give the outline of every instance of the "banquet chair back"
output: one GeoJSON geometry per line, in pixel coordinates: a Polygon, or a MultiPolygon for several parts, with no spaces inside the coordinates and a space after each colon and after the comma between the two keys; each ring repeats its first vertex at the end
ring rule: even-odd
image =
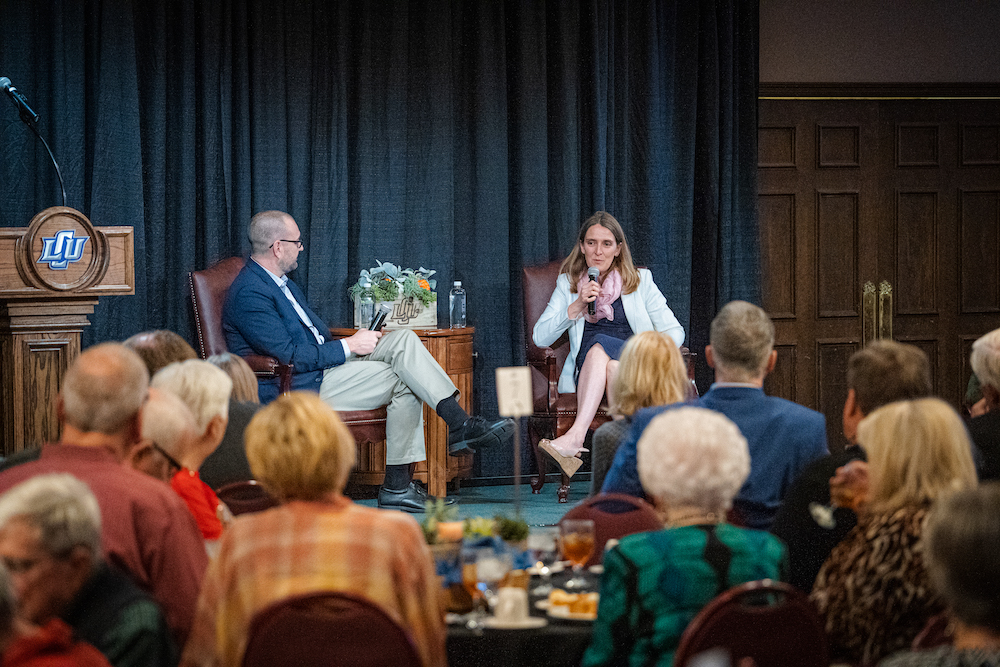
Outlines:
{"type": "Polygon", "coordinates": [[[255,480],[233,482],[220,487],[217,492],[217,496],[229,508],[233,515],[237,515],[262,511],[277,506],[279,502],[267,493],[265,489],[255,480]]]}
{"type": "Polygon", "coordinates": [[[566,513],[561,520],[590,519],[594,521],[595,546],[590,558],[584,566],[588,567],[602,563],[606,542],[611,539],[618,539],[631,534],[663,529],[664,523],[653,507],[642,499],[625,494],[609,493],[596,495],[581,502],[566,513]]]}
{"type": "Polygon", "coordinates": [[[348,593],[321,592],[293,597],[277,602],[255,615],[251,622],[242,667],[326,667],[330,665],[351,665],[355,667],[378,667],[386,665],[397,667],[419,667],[421,663],[416,648],[405,630],[370,601],[348,593]]]}
{"type": "Polygon", "coordinates": [[[827,667],[829,663],[827,641],[823,623],[809,599],[791,585],[771,580],[747,582],[732,588],[719,595],[698,613],[682,634],[673,662],[676,667],[686,667],[694,656],[714,648],[721,648],[728,651],[731,665],[749,657],[757,667],[782,667],[793,664],[799,667],[827,667]]]}

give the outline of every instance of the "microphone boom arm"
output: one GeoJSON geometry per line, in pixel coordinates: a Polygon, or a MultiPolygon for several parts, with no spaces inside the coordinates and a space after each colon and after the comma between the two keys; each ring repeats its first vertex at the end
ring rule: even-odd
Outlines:
{"type": "Polygon", "coordinates": [[[37,126],[39,116],[28,104],[26,99],[11,84],[7,77],[0,77],[0,86],[8,95],[16,108],[23,123],[27,125],[44,146],[54,168],[59,181],[63,207],[67,205],[66,191],[61,170],[48,143],[38,131],[37,126]]]}

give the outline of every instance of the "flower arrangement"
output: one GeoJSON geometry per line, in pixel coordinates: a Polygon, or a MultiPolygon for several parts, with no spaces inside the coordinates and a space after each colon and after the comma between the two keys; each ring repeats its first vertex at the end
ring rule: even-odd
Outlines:
{"type": "MultiPolygon", "coordinates": [[[[495,518],[475,517],[469,518],[460,523],[462,530],[461,537],[468,542],[495,536],[509,543],[517,543],[527,539],[529,528],[526,522],[519,518],[512,519],[498,514],[495,518]]],[[[421,524],[427,543],[432,545],[442,541],[441,529],[455,521],[458,515],[457,508],[453,506],[445,506],[440,498],[436,502],[428,501],[424,520],[421,524]]]]}
{"type": "Polygon", "coordinates": [[[409,268],[403,269],[391,263],[376,260],[377,266],[362,270],[358,281],[349,290],[349,295],[355,302],[364,290],[362,283],[366,282],[370,283],[373,300],[377,302],[391,302],[401,295],[405,298],[413,298],[419,300],[425,307],[436,301],[436,280],[430,278],[437,272],[421,267],[415,270],[409,268]]]}

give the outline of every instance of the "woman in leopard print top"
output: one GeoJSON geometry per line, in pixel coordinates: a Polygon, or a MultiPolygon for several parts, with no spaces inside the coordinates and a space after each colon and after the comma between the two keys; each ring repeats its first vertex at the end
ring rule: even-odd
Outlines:
{"type": "Polygon", "coordinates": [[[931,589],[923,557],[922,533],[925,517],[935,499],[954,490],[974,487],[977,483],[968,437],[960,417],[950,406],[935,397],[889,404],[873,412],[858,426],[859,441],[868,453],[868,490],[859,512],[859,523],[833,551],[819,572],[811,597],[825,618],[832,659],[870,665],[891,653],[908,647],[930,617],[944,610],[943,600],[931,589]]]}

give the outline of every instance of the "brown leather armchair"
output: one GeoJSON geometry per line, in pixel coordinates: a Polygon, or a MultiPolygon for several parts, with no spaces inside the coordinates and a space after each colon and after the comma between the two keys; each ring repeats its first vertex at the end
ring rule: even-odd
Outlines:
{"type": "MultiPolygon", "coordinates": [[[[198,350],[202,359],[228,351],[222,325],[222,310],[230,286],[245,264],[243,257],[230,257],[204,270],[189,272],[189,280],[190,292],[197,335],[198,350]]],[[[270,378],[278,376],[281,394],[288,393],[291,389],[293,364],[282,364],[272,357],[260,355],[249,355],[244,358],[259,378],[270,378]]]]}
{"type": "MultiPolygon", "coordinates": [[[[560,394],[557,389],[559,376],[569,352],[569,338],[566,332],[550,347],[539,347],[533,344],[532,334],[535,324],[543,313],[555,287],[561,260],[542,265],[523,268],[522,277],[525,323],[525,337],[526,355],[532,378],[533,413],[528,420],[528,437],[537,464],[538,474],[529,480],[533,493],[540,493],[545,481],[547,456],[537,448],[541,438],[556,438],[569,430],[575,420],[577,402],[575,393],[560,394]]],[[[694,383],[694,355],[684,346],[680,350],[686,361],[693,395],[698,396],[694,383]]],[[[590,426],[591,431],[610,420],[606,404],[603,402],[590,426]]],[[[563,473],[557,494],[559,502],[567,502],[570,478],[563,473]]]]}
{"type": "MultiPolygon", "coordinates": [[[[203,359],[227,351],[222,324],[222,309],[230,286],[245,264],[245,258],[231,256],[204,270],[189,272],[189,283],[197,335],[198,351],[203,359]]],[[[383,406],[374,410],[344,411],[337,412],[351,431],[359,448],[385,442],[386,408],[383,406]]],[[[280,393],[288,393],[291,389],[293,365],[280,363],[276,358],[260,355],[247,355],[245,359],[259,378],[279,377],[280,393]]],[[[364,479],[369,483],[382,483],[377,474],[364,479]]]]}

